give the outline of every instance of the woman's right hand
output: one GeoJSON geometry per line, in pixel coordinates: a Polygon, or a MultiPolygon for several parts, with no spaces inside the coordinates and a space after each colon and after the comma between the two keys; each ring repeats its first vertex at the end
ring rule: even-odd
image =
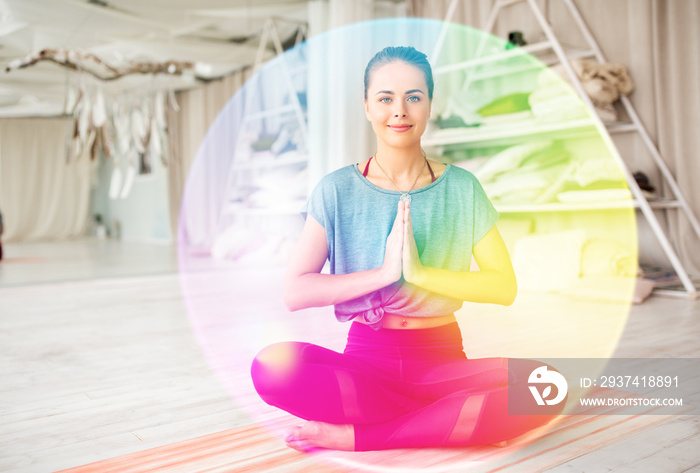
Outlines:
{"type": "Polygon", "coordinates": [[[400,279],[402,274],[402,263],[404,228],[404,202],[399,201],[395,220],[391,231],[387,239],[385,251],[385,257],[382,267],[382,271],[388,284],[392,284],[400,279]]]}

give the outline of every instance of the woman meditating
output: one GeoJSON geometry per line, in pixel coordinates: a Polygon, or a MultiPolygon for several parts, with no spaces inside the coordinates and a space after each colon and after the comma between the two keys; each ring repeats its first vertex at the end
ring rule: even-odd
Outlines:
{"type": "MultiPolygon", "coordinates": [[[[263,349],[253,361],[251,373],[256,390],[264,401],[308,421],[291,429],[286,438],[288,446],[304,451],[317,447],[360,451],[410,447],[462,446],[495,443],[516,437],[554,419],[553,415],[508,415],[508,383],[528,383],[527,374],[509,370],[507,358],[467,359],[463,349],[461,333],[454,314],[467,301],[510,305],[516,297],[517,285],[508,252],[495,225],[498,215],[476,178],[466,170],[426,159],[420,143],[430,115],[433,90],[432,71],[425,55],[410,47],[387,47],[368,63],[364,78],[366,115],[377,137],[376,153],[364,162],[343,167],[325,176],[314,189],[302,212],[307,220],[290,261],[284,287],[284,300],[290,310],[333,305],[338,321],[352,321],[343,354],[304,342],[277,343],[263,349]],[[481,271],[469,272],[472,253],[481,271]],[[327,258],[330,263],[330,274],[320,273],[327,258]]],[[[543,364],[532,361],[533,368],[543,364]]]]}

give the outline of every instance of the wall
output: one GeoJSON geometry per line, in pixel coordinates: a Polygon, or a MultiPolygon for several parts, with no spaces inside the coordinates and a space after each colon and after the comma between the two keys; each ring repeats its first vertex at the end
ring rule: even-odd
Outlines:
{"type": "MultiPolygon", "coordinates": [[[[108,226],[112,237],[119,237],[124,240],[161,243],[171,243],[173,239],[170,222],[168,195],[168,169],[159,161],[152,163],[152,173],[136,177],[131,191],[126,198],[110,199],[109,194],[111,180],[115,162],[102,156],[97,171],[96,184],[91,193],[91,212],[93,216],[98,213],[103,216],[103,220],[108,226]],[[118,225],[119,231],[115,230],[118,225]]],[[[126,175],[126,164],[121,167],[122,175],[126,175]]]]}

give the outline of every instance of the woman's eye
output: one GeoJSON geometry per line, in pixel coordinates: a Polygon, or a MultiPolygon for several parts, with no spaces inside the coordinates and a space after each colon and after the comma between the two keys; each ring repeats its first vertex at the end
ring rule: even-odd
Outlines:
{"type": "Polygon", "coordinates": [[[408,101],[412,102],[416,102],[420,101],[420,97],[416,96],[410,96],[408,99],[408,101]]]}
{"type": "Polygon", "coordinates": [[[378,100],[382,103],[386,103],[390,102],[391,99],[388,97],[383,97],[378,100]]]}

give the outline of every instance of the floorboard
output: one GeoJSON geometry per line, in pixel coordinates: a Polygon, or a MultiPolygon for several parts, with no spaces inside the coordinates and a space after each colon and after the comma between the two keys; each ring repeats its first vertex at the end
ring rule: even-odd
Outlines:
{"type": "MultiPolygon", "coordinates": [[[[277,340],[301,339],[341,350],[347,326],[337,324],[328,308],[287,313],[279,299],[283,268],[235,270],[226,265],[208,268],[201,261],[185,277],[179,275],[173,248],[165,246],[87,240],[53,244],[3,245],[9,259],[0,266],[0,471],[41,472],[69,469],[100,462],[112,462],[117,471],[137,471],[146,454],[152,454],[169,471],[359,471],[365,464],[381,467],[441,468],[446,471],[700,471],[700,429],[697,416],[570,416],[539,433],[514,440],[504,448],[489,446],[460,449],[435,449],[303,455],[286,448],[280,438],[280,425],[295,421],[261,402],[252,390],[247,370],[252,356],[260,347],[277,340]],[[278,426],[274,429],[263,428],[265,421],[278,426]]],[[[584,301],[575,302],[523,293],[511,308],[467,303],[459,315],[468,356],[558,357],[574,351],[578,356],[659,357],[700,357],[700,302],[652,297],[620,318],[621,306],[584,301]]]]}

